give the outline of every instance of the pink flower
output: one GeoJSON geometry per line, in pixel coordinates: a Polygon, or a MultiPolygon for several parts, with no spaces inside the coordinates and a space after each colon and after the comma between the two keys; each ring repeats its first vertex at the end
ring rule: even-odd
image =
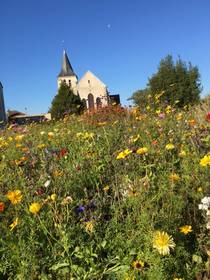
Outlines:
{"type": "Polygon", "coordinates": [[[165,113],[161,113],[158,115],[159,119],[164,119],[165,117],[165,113]]]}

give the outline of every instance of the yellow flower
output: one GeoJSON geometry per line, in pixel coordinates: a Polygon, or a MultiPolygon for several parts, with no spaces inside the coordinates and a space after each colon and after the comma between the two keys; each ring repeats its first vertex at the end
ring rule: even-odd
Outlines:
{"type": "Polygon", "coordinates": [[[137,136],[133,138],[133,141],[134,143],[140,139],[140,135],[138,134],[137,136]]]}
{"type": "Polygon", "coordinates": [[[169,179],[173,182],[178,182],[180,180],[180,176],[177,174],[176,173],[172,173],[171,175],[170,173],[169,179]]]}
{"type": "Polygon", "coordinates": [[[52,201],[55,201],[57,199],[57,195],[55,193],[50,196],[50,197],[52,201]]]}
{"type": "Polygon", "coordinates": [[[197,190],[197,192],[203,192],[203,191],[202,187],[198,187],[197,190]]]}
{"type": "Polygon", "coordinates": [[[131,136],[129,140],[130,140],[131,143],[134,143],[140,139],[140,135],[139,134],[136,136],[131,136]]]}
{"type": "Polygon", "coordinates": [[[36,202],[35,202],[31,204],[29,208],[29,211],[34,214],[36,214],[40,211],[41,207],[41,204],[36,202]]]}
{"type": "Polygon", "coordinates": [[[181,278],[174,278],[174,280],[184,280],[181,278]]]}
{"type": "Polygon", "coordinates": [[[9,226],[11,231],[17,226],[19,222],[19,218],[16,218],[9,226]]]}
{"type": "Polygon", "coordinates": [[[175,148],[175,146],[171,143],[170,143],[165,146],[166,150],[171,150],[175,148]]]}
{"type": "Polygon", "coordinates": [[[18,135],[15,137],[15,141],[22,141],[22,140],[24,137],[24,135],[18,135]]]}
{"type": "Polygon", "coordinates": [[[172,109],[170,105],[168,105],[165,110],[166,114],[168,114],[172,112],[172,109]]]}
{"type": "Polygon", "coordinates": [[[46,147],[46,144],[38,144],[37,147],[38,149],[42,149],[46,147]]]}
{"type": "Polygon", "coordinates": [[[148,152],[148,148],[144,147],[140,148],[136,151],[137,154],[142,155],[147,153],[148,152]]]}
{"type": "Polygon", "coordinates": [[[210,167],[210,153],[209,155],[205,155],[200,161],[200,165],[203,167],[205,167],[209,165],[210,167]]]}
{"type": "Polygon", "coordinates": [[[85,132],[83,135],[83,139],[87,140],[88,139],[92,139],[94,137],[94,133],[90,132],[91,133],[85,132]]]}
{"type": "Polygon", "coordinates": [[[23,147],[22,150],[22,152],[26,152],[25,153],[29,152],[29,148],[25,147],[23,147]]]}
{"type": "Polygon", "coordinates": [[[131,114],[133,114],[135,116],[139,113],[140,109],[139,111],[139,107],[133,107],[131,110],[131,114]]]}
{"type": "Polygon", "coordinates": [[[78,132],[77,134],[76,132],[76,137],[78,137],[78,138],[82,136],[84,134],[82,132],[78,132]]]}
{"type": "Polygon", "coordinates": [[[89,222],[85,222],[85,228],[88,233],[92,233],[93,231],[94,226],[93,221],[87,221],[89,222]]]}
{"type": "Polygon", "coordinates": [[[5,141],[4,141],[0,143],[0,148],[3,148],[8,146],[9,144],[5,141]]]}
{"type": "Polygon", "coordinates": [[[14,161],[17,166],[24,164],[24,162],[28,161],[27,160],[27,157],[22,157],[18,160],[16,160],[14,161]]]}
{"type": "Polygon", "coordinates": [[[191,232],[192,232],[192,226],[190,225],[186,225],[181,227],[180,228],[180,232],[185,234],[186,235],[191,232]]]}
{"type": "Polygon", "coordinates": [[[17,143],[16,146],[16,148],[21,148],[22,146],[22,144],[17,143]]]}
{"type": "Polygon", "coordinates": [[[128,149],[125,150],[121,152],[117,155],[116,159],[123,159],[129,155],[131,152],[132,154],[132,151],[128,149]]]}
{"type": "Polygon", "coordinates": [[[54,170],[53,172],[53,176],[56,177],[60,177],[65,173],[61,170],[54,170]]]}
{"type": "Polygon", "coordinates": [[[179,154],[180,157],[185,157],[187,155],[186,151],[182,150],[181,150],[179,154]]]}
{"type": "Polygon", "coordinates": [[[9,191],[6,196],[7,196],[7,197],[11,202],[12,204],[16,204],[20,203],[22,199],[22,195],[20,190],[15,190],[13,191],[9,191]]]}
{"type": "Polygon", "coordinates": [[[144,267],[144,262],[140,260],[137,260],[133,262],[132,265],[133,268],[138,270],[142,270],[144,267]]]}
{"type": "Polygon", "coordinates": [[[48,132],[48,136],[49,138],[53,138],[54,137],[54,133],[52,132],[48,132]]]}
{"type": "Polygon", "coordinates": [[[183,118],[183,114],[181,113],[179,113],[176,117],[177,121],[181,120],[183,118]]]}
{"type": "Polygon", "coordinates": [[[173,240],[172,236],[168,235],[166,232],[162,231],[157,231],[154,236],[153,243],[153,248],[154,248],[158,250],[159,254],[164,255],[170,254],[170,247],[172,250],[175,246],[175,244],[173,240]]]}
{"type": "Polygon", "coordinates": [[[103,189],[104,192],[108,192],[110,188],[107,184],[103,189]]]}

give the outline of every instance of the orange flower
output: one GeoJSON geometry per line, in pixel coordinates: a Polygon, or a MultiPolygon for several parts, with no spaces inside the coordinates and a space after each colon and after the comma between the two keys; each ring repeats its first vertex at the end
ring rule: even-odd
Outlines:
{"type": "Polygon", "coordinates": [[[189,121],[188,119],[188,123],[190,126],[194,126],[196,123],[196,121],[194,119],[190,119],[189,121]]]}

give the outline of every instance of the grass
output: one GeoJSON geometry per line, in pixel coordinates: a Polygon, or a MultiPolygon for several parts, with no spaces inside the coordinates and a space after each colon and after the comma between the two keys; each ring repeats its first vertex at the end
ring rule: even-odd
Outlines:
{"type": "Polygon", "coordinates": [[[0,245],[0,279],[117,279],[121,280],[147,279],[152,280],[191,279],[208,279],[210,268],[209,213],[210,161],[209,156],[210,138],[209,134],[210,124],[207,118],[209,103],[204,103],[191,109],[181,111],[171,108],[161,108],[157,112],[149,108],[143,110],[136,108],[131,110],[115,107],[106,108],[101,111],[79,117],[70,116],[61,121],[23,126],[10,126],[0,134],[0,224],[1,228],[0,245]]]}

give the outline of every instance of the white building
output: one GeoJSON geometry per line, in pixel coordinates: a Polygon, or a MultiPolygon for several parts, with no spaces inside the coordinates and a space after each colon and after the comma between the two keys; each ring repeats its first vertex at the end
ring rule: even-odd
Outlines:
{"type": "Polygon", "coordinates": [[[73,69],[68,58],[66,51],[63,51],[63,58],[61,71],[57,78],[58,89],[63,81],[65,83],[71,87],[74,93],[79,95],[86,105],[86,108],[90,110],[95,109],[106,106],[111,102],[115,102],[119,104],[120,103],[119,99],[119,95],[109,95],[107,87],[102,81],[91,72],[87,71],[82,78],[78,82],[78,78],[73,69]]]}
{"type": "Polygon", "coordinates": [[[0,81],[0,126],[1,126],[6,123],[7,119],[6,120],[6,115],[4,101],[3,91],[3,87],[0,81]]]}

